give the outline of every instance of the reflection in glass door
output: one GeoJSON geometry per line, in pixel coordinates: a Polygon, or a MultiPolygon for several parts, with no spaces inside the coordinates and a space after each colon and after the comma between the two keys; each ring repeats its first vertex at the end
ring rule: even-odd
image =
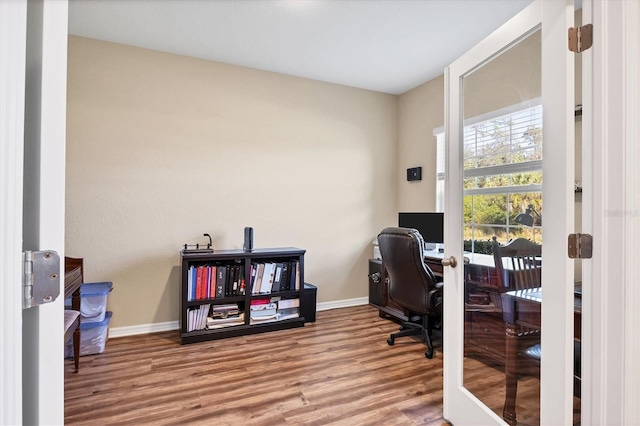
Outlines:
{"type": "MultiPolygon", "coordinates": [[[[505,367],[507,363],[505,325],[502,294],[516,288],[507,264],[505,276],[500,276],[494,266],[493,244],[504,245],[519,238],[541,245],[543,241],[542,229],[543,203],[542,181],[543,154],[541,90],[541,31],[537,30],[462,78],[462,95],[463,127],[460,141],[463,158],[463,246],[469,262],[465,267],[464,301],[463,384],[474,395],[497,414],[507,419],[517,415],[518,424],[536,424],[540,422],[540,326],[513,330],[517,337],[518,352],[509,356],[518,357],[515,372],[517,379],[517,407],[505,406],[505,401],[516,396],[507,394],[505,387],[505,367]]],[[[532,288],[540,288],[540,274],[526,284],[532,288]]],[[[509,394],[514,394],[514,388],[509,388],[509,394]]],[[[542,262],[538,255],[535,262],[542,262]]]]}

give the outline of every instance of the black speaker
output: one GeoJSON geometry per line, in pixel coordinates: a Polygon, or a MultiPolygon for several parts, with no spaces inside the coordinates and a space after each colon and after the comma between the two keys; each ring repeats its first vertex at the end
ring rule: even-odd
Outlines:
{"type": "Polygon", "coordinates": [[[304,283],[304,285],[301,296],[300,307],[300,315],[305,318],[305,323],[310,322],[316,322],[317,287],[313,285],[308,283],[304,283]]]}
{"type": "Polygon", "coordinates": [[[420,181],[422,177],[421,174],[421,167],[416,167],[412,168],[408,168],[407,171],[407,181],[420,181]]]}
{"type": "Polygon", "coordinates": [[[251,227],[245,227],[244,230],[244,243],[243,247],[244,251],[251,251],[253,248],[253,228],[251,227]]]}

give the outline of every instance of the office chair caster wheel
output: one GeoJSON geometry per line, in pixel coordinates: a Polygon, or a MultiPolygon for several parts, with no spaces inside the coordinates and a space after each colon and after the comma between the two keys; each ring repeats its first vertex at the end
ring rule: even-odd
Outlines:
{"type": "Polygon", "coordinates": [[[393,346],[395,342],[395,338],[392,334],[387,340],[387,342],[389,346],[393,346]]]}
{"type": "Polygon", "coordinates": [[[432,348],[429,348],[425,353],[425,357],[429,359],[432,359],[434,355],[434,352],[432,348]]]}

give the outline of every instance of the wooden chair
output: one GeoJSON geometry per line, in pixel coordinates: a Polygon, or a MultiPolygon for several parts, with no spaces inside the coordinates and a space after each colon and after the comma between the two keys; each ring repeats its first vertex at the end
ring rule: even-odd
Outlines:
{"type": "MultiPolygon", "coordinates": [[[[504,245],[500,245],[494,235],[492,243],[492,247],[498,282],[501,291],[524,290],[538,291],[541,286],[541,256],[542,246],[523,238],[517,238],[504,245]]],[[[503,416],[506,421],[512,425],[515,420],[515,408],[518,379],[527,376],[540,377],[540,330],[511,324],[506,326],[507,339],[517,338],[516,353],[510,353],[509,345],[507,345],[505,356],[517,359],[517,362],[508,364],[513,368],[505,368],[505,404],[503,416]]]]}
{"type": "Polygon", "coordinates": [[[71,298],[71,310],[65,310],[65,333],[64,342],[66,343],[71,335],[73,335],[73,340],[74,362],[75,372],[78,372],[79,366],[79,359],[81,331],[80,324],[80,302],[81,304],[80,290],[83,280],[83,259],[77,258],[65,257],[65,299],[71,298]]]}
{"type": "MultiPolygon", "coordinates": [[[[492,243],[493,254],[499,283],[501,291],[512,290],[520,290],[536,292],[541,288],[541,269],[542,265],[541,256],[542,246],[522,238],[515,239],[503,246],[499,244],[494,235],[492,243]]],[[[510,357],[516,357],[517,361],[511,369],[505,369],[505,404],[503,418],[510,424],[515,424],[515,409],[518,379],[527,376],[539,377],[540,373],[541,348],[540,341],[540,330],[511,324],[506,327],[507,339],[517,338],[516,353],[510,353],[508,348],[505,356],[510,357]]],[[[580,342],[574,342],[574,395],[580,398],[581,378],[581,351],[580,342]]]]}
{"type": "Polygon", "coordinates": [[[64,328],[65,326],[64,342],[67,342],[72,335],[73,337],[73,349],[74,371],[77,373],[79,369],[80,334],[80,312],[73,310],[64,310],[64,328]]]}

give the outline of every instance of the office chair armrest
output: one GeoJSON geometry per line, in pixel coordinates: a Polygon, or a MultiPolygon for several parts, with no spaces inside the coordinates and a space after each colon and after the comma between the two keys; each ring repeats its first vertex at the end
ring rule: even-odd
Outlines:
{"type": "Polygon", "coordinates": [[[427,306],[430,311],[437,311],[441,310],[443,297],[442,296],[442,285],[435,285],[437,287],[428,292],[427,297],[427,306]]]}

